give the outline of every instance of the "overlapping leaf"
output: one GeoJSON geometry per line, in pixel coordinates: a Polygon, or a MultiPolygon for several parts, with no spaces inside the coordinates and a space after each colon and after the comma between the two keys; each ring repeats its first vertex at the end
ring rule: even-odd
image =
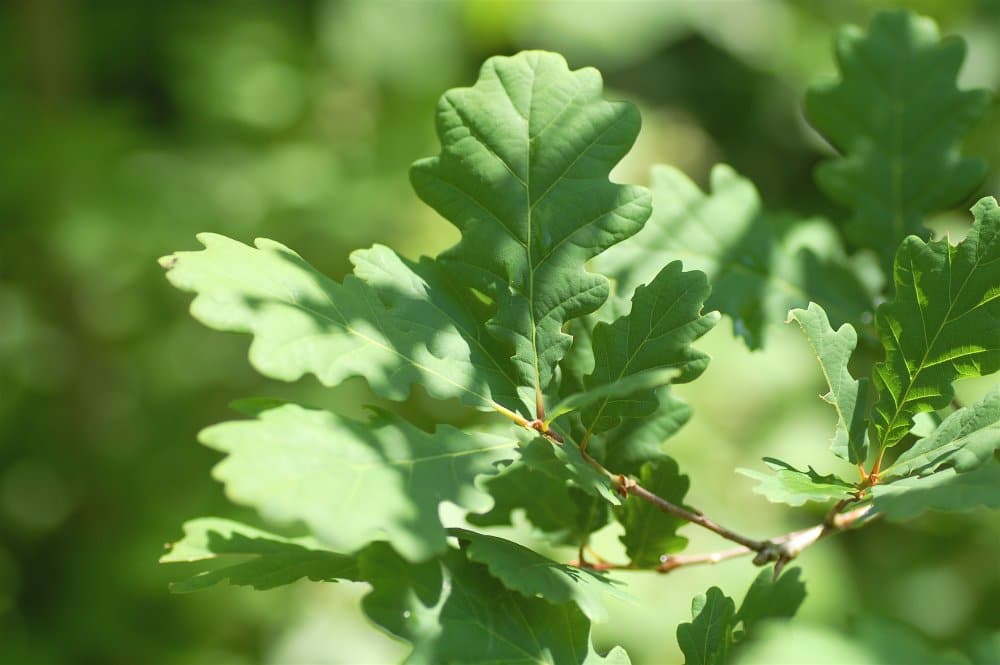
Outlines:
{"type": "Polygon", "coordinates": [[[836,332],[831,327],[825,311],[817,304],[811,302],[806,310],[796,309],[789,312],[789,321],[794,320],[800,325],[819,361],[830,390],[822,398],[834,407],[839,418],[831,445],[834,454],[852,463],[865,463],[868,447],[867,420],[866,415],[869,383],[867,379],[855,380],[848,371],[848,364],[857,344],[857,335],[852,325],[844,323],[836,332]]]}
{"type": "Polygon", "coordinates": [[[604,597],[610,595],[619,598],[628,598],[615,582],[601,574],[577,567],[558,563],[516,543],[500,538],[461,529],[454,529],[450,532],[460,540],[468,542],[466,553],[469,560],[486,565],[492,575],[502,582],[506,588],[519,592],[529,598],[539,597],[555,604],[575,602],[589,619],[598,621],[606,618],[607,614],[604,604],[604,597]]]}
{"type": "MultiPolygon", "coordinates": [[[[632,565],[642,568],[655,567],[663,555],[681,550],[687,545],[687,538],[677,535],[677,530],[688,522],[675,516],[663,512],[653,505],[633,497],[615,511],[626,532],[620,536],[632,565]]],[[[647,490],[676,505],[681,505],[690,486],[690,478],[680,473],[677,462],[665,456],[658,460],[644,464],[639,475],[639,481],[647,490]]]]}
{"type": "Polygon", "coordinates": [[[571,341],[562,331],[563,323],[597,309],[608,296],[607,280],[584,269],[585,262],[639,230],[649,215],[650,203],[647,190],[610,183],[607,174],[629,150],[639,130],[639,114],[631,104],[603,101],[601,76],[594,69],[570,70],[562,56],[538,51],[487,60],[474,87],[450,90],[442,98],[437,111],[437,131],[443,148],[439,156],[416,162],[410,176],[418,195],[461,230],[462,240],[441,256],[455,276],[494,298],[498,308],[490,323],[491,331],[508,346],[521,384],[544,390],[571,341]]]}
{"type": "Polygon", "coordinates": [[[638,474],[641,466],[645,463],[662,457],[663,443],[683,427],[691,417],[692,411],[689,405],[669,392],[668,388],[662,388],[657,393],[659,408],[654,414],[642,419],[625,419],[620,426],[609,432],[608,440],[614,443],[608,446],[603,460],[607,468],[619,473],[638,474]]]}
{"type": "Polygon", "coordinates": [[[1000,209],[993,198],[983,198],[972,208],[975,222],[967,237],[956,247],[943,240],[926,243],[912,235],[900,246],[895,263],[896,299],[879,307],[876,314],[876,328],[885,350],[885,360],[876,366],[873,377],[879,396],[871,415],[881,448],[895,445],[910,430],[913,418],[917,413],[944,408],[954,395],[952,382],[961,378],[987,375],[1000,369],[1000,209]]]}
{"type": "Polygon", "coordinates": [[[368,423],[357,422],[326,412],[289,405],[262,412],[257,419],[223,423],[205,430],[200,437],[205,444],[229,455],[215,469],[214,476],[226,484],[227,494],[235,501],[253,506],[267,516],[284,521],[302,520],[319,539],[339,552],[354,552],[374,540],[388,540],[406,559],[419,560],[444,550],[447,536],[438,516],[439,504],[446,500],[475,511],[488,510],[492,499],[475,483],[478,475],[495,473],[498,462],[516,457],[517,441],[479,433],[471,434],[443,425],[431,434],[383,413],[368,423]]]}
{"type": "Polygon", "coordinates": [[[831,198],[852,210],[844,231],[856,246],[875,249],[887,273],[891,272],[893,255],[898,243],[910,233],[926,239],[930,234],[922,224],[927,214],[955,203],[968,194],[986,172],[982,160],[961,157],[958,148],[963,136],[988,108],[990,95],[984,90],[959,90],[956,81],[966,52],[962,39],[941,40],[934,22],[905,11],[877,12],[865,33],[853,26],[841,29],[835,45],[841,80],[812,88],[805,99],[808,119],[843,155],[821,165],[816,172],[817,183],[831,198]]]}
{"type": "Polygon", "coordinates": [[[951,414],[928,436],[918,441],[881,474],[882,482],[889,482],[912,475],[926,475],[949,465],[959,472],[969,471],[989,461],[1000,446],[1000,384],[975,404],[959,409],[951,414]]]}
{"type": "Polygon", "coordinates": [[[799,506],[808,501],[825,502],[848,498],[854,490],[854,486],[833,474],[821,475],[810,466],[807,471],[801,471],[782,461],[772,458],[763,459],[774,472],[769,474],[742,468],[736,472],[759,481],[752,491],[764,496],[771,502],[787,504],[793,506],[799,506]]]}
{"type": "Polygon", "coordinates": [[[199,518],[184,524],[184,537],[172,545],[169,552],[159,559],[161,563],[177,564],[184,574],[182,579],[171,584],[171,590],[177,593],[198,591],[228,580],[233,585],[251,586],[255,589],[264,590],[288,584],[303,578],[318,581],[359,580],[356,558],[330,551],[312,538],[288,539],[235,522],[218,518],[199,518]]]}
{"type": "Polygon", "coordinates": [[[421,565],[408,564],[385,550],[377,560],[367,555],[362,561],[362,572],[370,571],[374,591],[363,600],[363,607],[371,619],[394,634],[413,643],[414,648],[406,663],[497,663],[606,664],[627,665],[629,657],[617,646],[604,658],[597,653],[590,640],[590,622],[574,602],[554,603],[509,589],[491,575],[487,566],[467,560],[461,552],[451,550],[441,560],[421,565]]]}
{"type": "Polygon", "coordinates": [[[169,280],[180,289],[198,293],[191,306],[193,316],[215,329],[252,333],[250,361],[257,370],[270,377],[290,381],[312,372],[324,385],[335,385],[352,376],[364,376],[375,392],[389,399],[404,399],[414,383],[419,383],[437,398],[458,397],[475,406],[491,409],[495,400],[517,409],[517,387],[505,356],[495,354],[481,324],[432,262],[408,263],[383,246],[352,254],[359,277],[349,276],[340,284],[323,276],[297,254],[276,242],[258,239],[254,248],[215,234],[199,234],[204,251],[176,253],[162,260],[169,280]]]}
{"type": "MultiPolygon", "coordinates": [[[[594,328],[592,344],[595,366],[584,382],[589,391],[628,380],[654,370],[678,370],[674,383],[689,381],[699,376],[707,366],[710,356],[692,348],[691,344],[711,329],[718,322],[718,312],[702,314],[703,304],[710,291],[704,274],[697,271],[684,272],[678,260],[663,268],[650,283],[636,289],[629,314],[619,318],[610,324],[600,323],[594,328]]],[[[653,413],[659,405],[654,389],[648,388],[619,396],[606,396],[588,405],[581,413],[583,424],[590,432],[599,433],[609,430],[626,418],[643,418],[653,413]]]]}

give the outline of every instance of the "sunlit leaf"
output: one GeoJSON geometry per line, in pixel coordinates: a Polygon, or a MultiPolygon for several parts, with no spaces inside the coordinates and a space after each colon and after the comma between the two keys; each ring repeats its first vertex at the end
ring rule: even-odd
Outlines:
{"type": "Polygon", "coordinates": [[[764,496],[771,502],[787,504],[793,506],[799,506],[808,501],[825,502],[848,498],[854,488],[851,484],[832,474],[821,475],[810,466],[807,471],[801,471],[782,461],[772,458],[763,458],[774,473],[767,474],[744,468],[737,469],[737,472],[758,481],[753,491],[764,496]]]}

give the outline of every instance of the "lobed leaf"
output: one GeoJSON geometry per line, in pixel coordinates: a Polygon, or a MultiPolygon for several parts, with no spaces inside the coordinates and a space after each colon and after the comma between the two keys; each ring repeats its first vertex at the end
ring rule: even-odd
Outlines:
{"type": "Polygon", "coordinates": [[[426,259],[419,264],[407,262],[383,246],[352,254],[357,274],[347,277],[342,284],[326,278],[290,249],[270,240],[258,239],[254,248],[216,234],[199,234],[203,251],[179,252],[163,259],[169,281],[180,289],[198,293],[190,308],[195,318],[212,328],[253,334],[249,361],[258,371],[271,378],[293,381],[310,372],[325,385],[334,386],[353,376],[363,376],[377,394],[389,399],[404,400],[413,384],[423,385],[434,398],[457,398],[483,409],[492,409],[498,401],[515,411],[518,407],[517,386],[505,356],[496,354],[482,327],[434,263],[426,259]]]}
{"type": "Polygon", "coordinates": [[[986,173],[983,161],[960,156],[958,148],[964,135],[985,114],[991,95],[983,90],[958,90],[957,79],[965,54],[965,43],[959,39],[941,39],[932,20],[901,10],[875,13],[866,33],[853,26],[842,29],[836,39],[836,52],[841,80],[811,88],[806,97],[806,112],[810,121],[842,155],[820,165],[815,174],[818,185],[829,196],[852,212],[844,230],[855,246],[875,249],[887,274],[892,271],[893,251],[904,237],[911,234],[927,239],[930,232],[922,225],[926,215],[956,203],[966,196],[986,173]]]}
{"type": "MultiPolygon", "coordinates": [[[[676,370],[677,374],[672,380],[678,384],[698,378],[708,365],[709,355],[691,348],[691,344],[713,328],[719,318],[717,311],[702,315],[703,304],[710,291],[705,275],[697,271],[684,272],[678,260],[663,268],[649,284],[637,288],[632,299],[632,311],[609,324],[599,323],[594,327],[592,343],[595,369],[583,380],[588,391],[597,391],[655,370],[676,370]]],[[[588,432],[599,433],[609,430],[627,419],[644,418],[655,412],[659,404],[652,386],[621,395],[606,395],[588,405],[581,413],[581,419],[588,432]]]]}
{"type": "Polygon", "coordinates": [[[175,564],[184,574],[183,579],[173,582],[170,587],[174,593],[185,593],[202,590],[228,580],[230,584],[251,587],[258,590],[265,590],[288,584],[303,578],[315,581],[359,580],[356,558],[330,551],[311,538],[285,538],[232,521],[219,518],[198,518],[184,524],[184,538],[170,546],[169,552],[160,558],[160,563],[175,564]]]}
{"type": "Polygon", "coordinates": [[[643,188],[613,184],[607,179],[611,169],[630,149],[641,125],[637,110],[629,103],[603,101],[601,76],[595,69],[570,70],[561,55],[538,51],[487,59],[474,86],[447,91],[437,107],[437,131],[442,147],[440,155],[414,163],[410,179],[418,195],[462,232],[462,240],[440,257],[456,279],[471,285],[495,300],[497,309],[488,326],[514,359],[518,381],[541,392],[551,383],[556,365],[572,341],[561,329],[567,321],[596,310],[608,298],[608,280],[584,269],[585,262],[638,231],[650,215],[649,193],[643,188]]]}
{"type": "Polygon", "coordinates": [[[1000,484],[1000,461],[992,460],[971,471],[960,473],[954,468],[942,470],[925,477],[910,477],[887,484],[878,484],[872,488],[875,509],[893,521],[908,520],[930,510],[953,512],[965,512],[979,507],[1000,508],[1000,492],[996,492],[1000,484]]]}
{"type": "Polygon", "coordinates": [[[994,198],[981,199],[972,209],[975,221],[967,237],[955,247],[945,241],[925,242],[915,237],[908,237],[900,247],[895,262],[896,299],[880,306],[876,313],[876,328],[885,351],[885,359],[874,367],[873,379],[879,396],[873,410],[872,418],[880,447],[884,449],[899,442],[911,428],[912,420],[918,413],[940,409],[949,404],[954,394],[952,383],[961,378],[984,376],[1000,369],[1000,210],[994,198]]]}
{"type": "Polygon", "coordinates": [[[852,325],[844,323],[838,330],[833,331],[823,307],[811,302],[806,310],[796,309],[789,313],[789,321],[794,320],[800,325],[819,361],[830,390],[823,396],[823,400],[832,405],[837,412],[838,420],[831,448],[835,455],[852,463],[864,464],[868,449],[868,422],[866,416],[869,384],[867,379],[855,380],[848,371],[848,364],[857,344],[857,335],[852,325]]]}
{"type": "Polygon", "coordinates": [[[989,461],[1000,446],[1000,386],[996,386],[974,405],[961,408],[951,414],[930,434],[916,443],[880,474],[882,482],[886,483],[912,475],[927,475],[948,466],[954,467],[957,472],[964,472],[976,468],[989,461]]]}
{"type": "Polygon", "coordinates": [[[805,307],[810,300],[824,303],[835,322],[860,320],[862,312],[871,309],[870,288],[861,282],[843,252],[835,228],[824,220],[797,218],[764,210],[758,193],[752,183],[721,163],[711,170],[709,193],[704,193],[688,177],[673,167],[657,165],[652,172],[653,215],[640,233],[606,252],[596,262],[597,268],[616,278],[620,297],[654,278],[667,260],[681,259],[688,268],[705,272],[712,289],[704,307],[722,312],[733,320],[734,331],[753,349],[763,347],[767,327],[783,322],[790,308],[805,307]]]}
{"type": "Polygon", "coordinates": [[[521,451],[521,460],[531,468],[544,472],[554,478],[574,485],[587,493],[604,499],[613,505],[618,505],[622,502],[613,489],[609,477],[587,462],[576,445],[570,442],[560,445],[556,445],[541,437],[534,437],[521,451]]]}
{"type": "MultiPolygon", "coordinates": [[[[625,531],[620,537],[632,565],[641,568],[655,567],[661,560],[661,556],[682,550],[687,544],[687,538],[677,535],[677,530],[688,523],[684,519],[663,512],[650,503],[632,497],[615,511],[625,531]]],[[[659,460],[648,462],[642,466],[639,475],[640,482],[647,490],[676,505],[681,505],[690,486],[690,478],[680,473],[677,463],[673,459],[663,456],[659,460]]]]}
{"type": "Polygon", "coordinates": [[[226,422],[206,429],[200,437],[203,443],[228,455],[214,470],[214,476],[226,485],[227,494],[235,501],[253,506],[266,516],[283,521],[302,520],[318,538],[340,552],[355,552],[374,540],[387,540],[408,560],[422,560],[445,549],[447,536],[438,516],[439,505],[446,500],[474,511],[488,510],[493,501],[476,483],[477,476],[496,474],[498,462],[515,458],[517,441],[479,433],[472,434],[444,425],[430,434],[387,414],[379,414],[369,423],[358,422],[327,412],[289,405],[262,412],[255,420],[226,422]]]}
{"type": "Polygon", "coordinates": [[[666,385],[681,375],[680,371],[674,368],[651,369],[625,376],[608,383],[599,384],[590,389],[572,394],[562,399],[547,411],[546,424],[550,424],[559,417],[597,403],[606,405],[611,403],[630,402],[625,399],[639,392],[649,392],[666,385]]]}
{"type": "Polygon", "coordinates": [[[629,598],[619,587],[620,583],[594,571],[558,563],[516,543],[497,537],[461,529],[451,529],[450,534],[467,543],[466,553],[469,560],[486,565],[490,573],[508,589],[517,591],[529,598],[539,597],[555,604],[575,602],[589,619],[596,621],[604,620],[607,615],[603,599],[607,594],[620,599],[629,598]]]}
{"type": "Polygon", "coordinates": [[[787,619],[793,617],[806,597],[805,585],[801,580],[801,568],[793,568],[786,571],[776,579],[771,569],[764,569],[757,576],[747,592],[734,619],[742,623],[745,635],[752,637],[763,622],[778,619],[787,619]]]}
{"type": "Polygon", "coordinates": [[[787,504],[793,506],[800,506],[808,501],[825,502],[848,498],[855,488],[851,484],[832,474],[822,476],[811,467],[806,471],[801,471],[782,461],[772,458],[764,458],[765,463],[773,469],[774,473],[766,474],[743,468],[737,469],[738,473],[759,481],[752,491],[765,497],[771,502],[787,504]]]}
{"type": "Polygon", "coordinates": [[[692,413],[689,405],[664,388],[657,391],[658,411],[643,419],[625,419],[620,426],[611,431],[606,438],[614,443],[608,447],[603,461],[608,468],[620,473],[639,474],[641,466],[646,462],[661,458],[663,443],[688,422],[692,413]]]}
{"type": "Polygon", "coordinates": [[[732,633],[734,625],[735,603],[718,588],[713,586],[703,595],[696,596],[692,602],[692,622],[679,624],[676,631],[677,641],[685,657],[685,665],[724,665],[728,660],[728,654],[732,639],[732,633]]]}

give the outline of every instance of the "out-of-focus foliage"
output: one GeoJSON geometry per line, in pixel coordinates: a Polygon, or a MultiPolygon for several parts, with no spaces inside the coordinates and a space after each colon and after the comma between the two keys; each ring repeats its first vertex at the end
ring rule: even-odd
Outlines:
{"type": "MultiPolygon", "coordinates": [[[[158,3],[23,1],[6,4],[0,11],[0,150],[0,662],[202,663],[387,661],[399,658],[402,648],[355,619],[358,591],[350,585],[300,585],[260,594],[230,587],[192,596],[168,596],[169,572],[155,566],[165,534],[178,533],[178,516],[217,513],[240,519],[205,472],[219,457],[194,443],[197,430],[232,416],[226,402],[236,393],[289,397],[360,417],[360,404],[378,401],[357,381],[332,389],[271,383],[246,367],[243,340],[206,332],[186,317],[183,296],[165,286],[156,258],[207,230],[244,240],[266,235],[298,249],[321,271],[338,278],[349,270],[348,250],[388,241],[410,258],[455,242],[455,230],[417,202],[404,175],[411,160],[434,150],[432,107],[441,90],[470,83],[484,56],[529,48],[560,49],[574,66],[601,67],[609,96],[632,99],[643,111],[643,129],[615,178],[645,183],[650,163],[673,164],[705,190],[712,163],[727,162],[757,185],[767,206],[846,218],[819,194],[811,179],[812,166],[833,153],[800,119],[805,83],[834,70],[830,55],[834,29],[847,21],[865,25],[873,3],[863,2],[515,2],[476,0],[445,2],[158,3]]],[[[811,593],[800,613],[820,622],[841,624],[858,608],[903,622],[925,634],[914,643],[985,645],[997,622],[996,519],[974,514],[925,519],[916,527],[887,526],[821,544],[803,561],[811,593]]],[[[766,350],[752,356],[720,326],[704,339],[716,359],[698,385],[683,393],[696,415],[671,447],[695,482],[693,503],[723,519],[759,505],[747,527],[763,534],[794,526],[752,493],[746,480],[717,473],[776,450],[798,467],[829,437],[834,417],[807,389],[827,389],[802,337],[778,329],[766,350]],[[747,396],[737,404],[730,398],[736,373],[747,396]]],[[[738,594],[752,573],[748,562],[643,579],[639,605],[609,603],[608,627],[639,663],[680,659],[663,629],[689,619],[690,597],[714,584],[738,594]]],[[[996,2],[909,3],[970,42],[960,87],[1000,87],[1000,26],[996,2]]],[[[998,114],[992,112],[973,130],[964,152],[991,163],[980,193],[998,192],[998,114]]],[[[469,416],[416,392],[405,409],[418,423],[469,416]]],[[[932,219],[932,228],[962,234],[968,227],[965,214],[932,219]]],[[[959,398],[972,404],[988,385],[958,383],[959,398]]],[[[586,502],[560,493],[559,501],[574,501],[580,522],[604,523],[583,511],[586,502]]],[[[601,532],[601,549],[617,544],[617,532],[601,532]]],[[[870,652],[881,641],[878,636],[850,646],[870,652]]],[[[558,548],[552,558],[567,561],[574,553],[558,548]]],[[[690,533],[694,547],[713,543],[690,533]]]]}

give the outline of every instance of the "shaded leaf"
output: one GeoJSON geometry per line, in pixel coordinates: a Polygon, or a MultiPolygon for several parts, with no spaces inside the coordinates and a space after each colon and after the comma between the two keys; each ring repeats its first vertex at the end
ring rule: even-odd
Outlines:
{"type": "Polygon", "coordinates": [[[843,155],[820,165],[816,172],[817,183],[828,196],[852,210],[844,231],[855,246],[871,248],[878,253],[886,273],[891,272],[894,249],[903,238],[911,233],[926,239],[930,232],[922,225],[926,215],[951,205],[965,197],[986,173],[982,160],[961,157],[958,148],[964,135],[985,112],[991,97],[985,90],[958,90],[956,82],[965,54],[965,43],[959,39],[941,40],[936,26],[932,20],[902,10],[875,13],[866,33],[854,26],[843,28],[836,38],[836,53],[841,80],[812,88],[806,96],[806,110],[809,120],[843,155]]]}
{"type": "Polygon", "coordinates": [[[563,323],[597,309],[609,295],[606,278],[585,270],[584,263],[614,244],[638,232],[650,213],[649,195],[646,189],[610,183],[607,174],[632,146],[640,125],[638,111],[628,103],[603,101],[601,76],[595,69],[570,70],[561,55],[534,51],[486,60],[474,87],[449,90],[441,99],[437,112],[437,132],[443,148],[438,156],[414,163],[410,179],[418,195],[462,231],[462,240],[441,256],[455,276],[495,299],[498,309],[488,325],[495,336],[504,342],[516,364],[519,382],[542,391],[550,384],[556,366],[572,339],[562,332],[563,323]]]}
{"type": "Polygon", "coordinates": [[[570,483],[584,491],[595,496],[602,497],[613,505],[618,505],[622,502],[613,490],[610,478],[587,462],[576,445],[569,441],[559,446],[542,437],[534,437],[521,451],[521,458],[528,466],[548,474],[554,478],[570,483]]]}
{"type": "Polygon", "coordinates": [[[768,620],[793,617],[806,597],[805,585],[801,580],[801,568],[788,569],[775,580],[772,569],[766,567],[757,576],[748,590],[740,607],[735,616],[735,620],[741,622],[746,635],[753,636],[761,622],[768,620]]]}
{"type": "Polygon", "coordinates": [[[873,380],[880,396],[873,410],[872,418],[881,448],[896,445],[910,429],[913,417],[918,413],[940,409],[949,404],[954,394],[952,382],[961,378],[984,376],[1000,369],[1000,209],[994,199],[986,197],[972,208],[975,222],[967,237],[956,247],[943,240],[927,243],[915,237],[908,237],[898,249],[895,265],[896,298],[878,307],[876,314],[876,328],[885,351],[885,359],[874,367],[873,380]]]}
{"type": "MultiPolygon", "coordinates": [[[[625,531],[620,537],[632,564],[642,568],[653,567],[659,564],[662,555],[683,550],[687,543],[687,538],[677,535],[677,530],[688,523],[683,519],[663,512],[648,502],[632,497],[615,511],[625,531]]],[[[663,456],[658,461],[648,462],[641,467],[639,481],[647,490],[676,505],[681,505],[690,486],[690,478],[681,474],[677,464],[673,459],[663,456]]]]}
{"type": "Polygon", "coordinates": [[[811,467],[806,471],[801,471],[780,460],[772,458],[764,458],[765,463],[773,469],[774,473],[768,474],[742,468],[736,472],[759,481],[752,491],[764,496],[771,502],[787,504],[793,506],[799,506],[808,501],[825,502],[843,499],[849,497],[854,489],[853,485],[832,474],[822,476],[811,467]]]}
{"type": "Polygon", "coordinates": [[[685,665],[721,665],[727,662],[734,624],[735,603],[717,587],[711,587],[706,594],[697,596],[692,600],[692,622],[679,624],[676,631],[678,644],[685,657],[685,665]]]}
{"type": "Polygon", "coordinates": [[[604,460],[606,467],[617,473],[638,474],[643,463],[663,457],[663,443],[685,425],[691,417],[692,411],[689,405],[665,388],[656,392],[660,407],[655,413],[643,419],[625,419],[621,425],[610,432],[607,437],[614,445],[608,445],[604,460]]]}
{"type": "Polygon", "coordinates": [[[869,383],[867,379],[855,380],[848,371],[848,364],[857,344],[857,335],[852,325],[844,323],[837,331],[833,330],[824,310],[817,304],[811,302],[806,310],[796,309],[789,312],[789,321],[794,319],[801,327],[819,361],[830,390],[822,398],[834,407],[839,418],[831,447],[834,454],[852,463],[864,463],[867,456],[868,440],[866,415],[869,383]]]}
{"type": "Polygon", "coordinates": [[[650,392],[669,383],[681,375],[680,371],[674,368],[666,369],[650,369],[626,376],[608,383],[603,383],[582,392],[574,393],[561,400],[547,412],[546,424],[550,423],[561,416],[598,403],[610,404],[629,403],[628,397],[640,392],[650,392]]]}
{"type": "Polygon", "coordinates": [[[184,523],[184,537],[172,545],[169,552],[160,558],[160,563],[175,564],[184,574],[184,578],[171,584],[171,592],[184,593],[202,590],[228,580],[230,584],[251,587],[258,590],[272,589],[305,578],[315,581],[360,580],[355,557],[347,556],[330,551],[311,538],[288,539],[229,520],[218,518],[200,518],[184,523]]]}
{"type": "Polygon", "coordinates": [[[443,425],[431,434],[383,413],[369,423],[361,423],[326,412],[289,405],[261,413],[258,419],[223,423],[204,430],[200,438],[207,446],[229,454],[214,470],[214,476],[226,484],[227,494],[235,501],[253,506],[267,516],[281,521],[303,520],[320,540],[339,551],[354,552],[374,540],[387,540],[405,557],[414,561],[444,550],[446,534],[437,514],[441,502],[448,501],[472,510],[485,511],[492,504],[488,495],[476,485],[477,476],[496,473],[496,463],[516,457],[517,441],[479,433],[471,434],[443,425]]]}
{"type": "Polygon", "coordinates": [[[733,320],[734,330],[752,349],[763,347],[767,326],[783,323],[790,308],[805,307],[810,300],[823,303],[835,323],[859,320],[862,312],[872,308],[869,292],[845,257],[835,228],[824,220],[799,218],[765,211],[755,186],[726,165],[716,165],[711,172],[709,193],[705,193],[677,168],[657,165],[652,172],[653,215],[641,232],[605,253],[596,261],[597,268],[617,279],[619,296],[627,297],[637,285],[651,281],[667,261],[681,259],[689,270],[698,269],[707,275],[712,291],[704,307],[722,312],[733,320]]]}
{"type": "Polygon", "coordinates": [[[198,234],[204,251],[178,252],[164,260],[168,278],[177,288],[198,293],[190,308],[194,317],[214,329],[251,333],[250,362],[260,373],[273,378],[292,381],[312,372],[324,385],[333,386],[353,376],[363,376],[375,392],[388,399],[403,400],[416,382],[437,398],[457,397],[474,406],[489,410],[497,400],[516,411],[519,404],[511,367],[504,356],[494,356],[490,344],[482,342],[482,326],[447,287],[432,262],[408,263],[383,246],[351,255],[359,273],[372,284],[351,275],[340,284],[323,276],[293,251],[274,241],[258,239],[254,248],[216,234],[198,234]]]}
{"type": "Polygon", "coordinates": [[[989,461],[1000,446],[1000,384],[973,405],[959,409],[948,416],[931,434],[920,440],[904,453],[888,468],[881,473],[882,483],[912,475],[927,475],[950,465],[960,472],[969,471],[989,461]]]}
{"type": "Polygon", "coordinates": [[[450,534],[469,543],[465,553],[470,560],[487,566],[491,574],[504,584],[506,588],[519,592],[530,598],[539,597],[556,604],[570,602],[575,602],[589,619],[599,621],[607,617],[607,613],[603,603],[606,594],[622,599],[629,598],[619,587],[621,583],[612,580],[603,574],[573,566],[558,563],[516,543],[501,538],[460,529],[451,529],[450,534]]]}
{"type": "Polygon", "coordinates": [[[953,468],[946,469],[925,477],[910,477],[887,484],[879,484],[872,488],[875,509],[895,522],[910,519],[930,510],[953,512],[965,512],[979,507],[1000,508],[1000,461],[994,460],[966,473],[959,473],[953,468]]]}
{"type": "MultiPolygon", "coordinates": [[[[594,327],[592,345],[595,365],[593,372],[583,380],[589,392],[653,370],[676,370],[675,383],[686,382],[698,377],[708,365],[709,355],[691,348],[691,344],[710,330],[720,318],[717,312],[701,315],[703,304],[710,291],[704,274],[697,271],[683,272],[681,263],[676,261],[664,267],[648,285],[639,286],[634,293],[631,311],[610,324],[601,322],[594,327]]],[[[580,414],[585,427],[595,433],[601,433],[617,425],[625,418],[643,418],[653,413],[659,407],[656,395],[651,386],[641,391],[619,396],[609,395],[588,405],[580,414]]]]}

